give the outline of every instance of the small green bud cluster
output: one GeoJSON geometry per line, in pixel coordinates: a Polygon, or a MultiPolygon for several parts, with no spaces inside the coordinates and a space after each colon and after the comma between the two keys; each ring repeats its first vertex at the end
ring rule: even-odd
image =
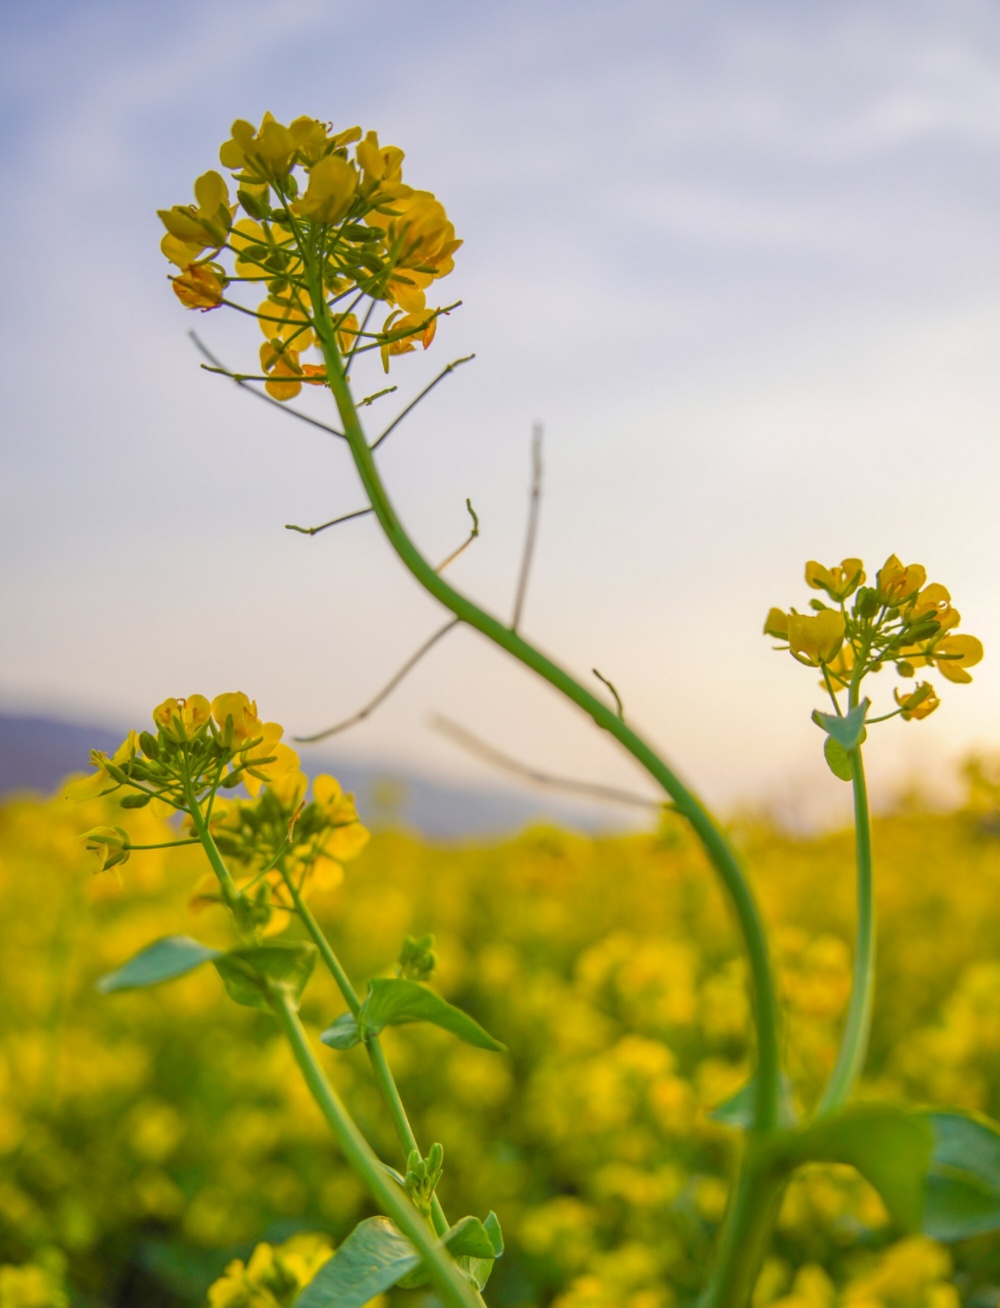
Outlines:
{"type": "Polygon", "coordinates": [[[443,1173],[444,1150],[440,1143],[433,1143],[430,1149],[427,1158],[423,1159],[417,1149],[412,1150],[408,1156],[405,1182],[407,1193],[418,1210],[426,1216],[430,1215],[432,1200],[443,1173]]]}
{"type": "Polygon", "coordinates": [[[438,960],[433,948],[435,938],[431,933],[418,939],[408,935],[402,948],[396,968],[397,975],[403,979],[426,982],[432,977],[438,960]]]}

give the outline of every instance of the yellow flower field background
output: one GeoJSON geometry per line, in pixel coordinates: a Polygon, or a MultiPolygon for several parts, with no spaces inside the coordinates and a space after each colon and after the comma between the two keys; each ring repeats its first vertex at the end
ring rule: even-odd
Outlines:
{"type": "MultiPolygon", "coordinates": [[[[470,1048],[427,1026],[390,1029],[384,1038],[419,1137],[447,1145],[442,1196],[458,1212],[498,1211],[508,1245],[488,1288],[491,1306],[577,1308],[670,1308],[696,1292],[722,1210],[733,1135],[706,1115],[747,1076],[747,997],[735,936],[708,867],[681,825],[668,819],[659,831],[612,839],[536,828],[501,844],[434,845],[395,831],[377,832],[338,884],[317,892],[312,906],[358,981],[390,970],[405,934],[434,931],[440,961],[433,985],[506,1042],[507,1056],[470,1048]]],[[[199,847],[136,853],[116,877],[89,874],[80,831],[120,820],[118,804],[103,798],[77,803],[21,795],[0,809],[0,880],[6,911],[0,958],[5,1017],[0,1038],[0,1287],[1,1308],[203,1304],[212,1281],[264,1240],[277,1247],[303,1231],[335,1241],[370,1211],[358,1182],[342,1163],[270,1017],[232,1006],[211,969],[154,990],[101,997],[93,983],[156,936],[175,931],[222,943],[225,927],[218,908],[190,906],[204,869],[199,847]]],[[[989,766],[971,768],[968,805],[956,813],[902,812],[874,824],[881,967],[867,1092],[1000,1114],[1000,835],[989,766]]],[[[806,1308],[936,1308],[997,1302],[1000,1244],[990,1236],[946,1249],[894,1230],[878,1197],[848,1168],[814,1167],[798,1175],[787,1195],[757,1301],[806,1308]]],[[[797,838],[751,822],[732,831],[751,868],[780,964],[794,1094],[809,1104],[829,1071],[849,990],[854,889],[850,833],[797,838]]],[[[384,1158],[400,1164],[361,1052],[322,1052],[326,1068],[384,1158]]],[[[314,1033],[343,1009],[329,978],[317,974],[304,999],[303,1018],[314,1033]]],[[[242,1274],[214,1290],[212,1304],[268,1308],[280,1301],[242,1274]]],[[[128,815],[134,843],[171,839],[172,829],[145,811],[128,815]]],[[[394,1291],[393,1304],[429,1303],[419,1293],[394,1291]]]]}

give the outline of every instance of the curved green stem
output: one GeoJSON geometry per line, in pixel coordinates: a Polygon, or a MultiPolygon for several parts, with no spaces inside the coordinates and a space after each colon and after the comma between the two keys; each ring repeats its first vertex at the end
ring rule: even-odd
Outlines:
{"type": "Polygon", "coordinates": [[[464,1279],[451,1258],[414,1207],[385,1172],[328,1080],[311,1047],[307,1035],[287,994],[278,992],[274,996],[276,1016],[290,1044],[303,1076],[345,1157],[382,1211],[389,1216],[422,1256],[437,1292],[447,1308],[479,1308],[481,1299],[464,1279]]]}
{"type": "Polygon", "coordinates": [[[858,915],[851,999],[836,1062],[817,1109],[818,1114],[830,1112],[844,1103],[859,1079],[867,1052],[873,1010],[875,956],[875,926],[873,892],[873,873],[869,809],[861,746],[850,752],[855,813],[858,915]]]}
{"type": "Polygon", "coordinates": [[[766,1132],[777,1124],[780,1064],[777,1005],[765,934],[757,906],[737,859],[705,808],[656,753],[614,711],[537,648],[451,586],[421,554],[401,524],[390,501],[365,438],[343,367],[319,282],[310,286],[315,326],[325,360],[327,382],[333,394],[359,476],[385,534],[400,559],[423,588],[466,624],[476,629],[560,691],[614,737],[662,787],[695,830],[724,885],[734,909],[749,958],[757,1035],[755,1129],[766,1132]]]}
{"type": "MultiPolygon", "coordinates": [[[[404,1157],[414,1150],[421,1153],[379,1038],[376,1034],[367,1038],[365,1044],[375,1080],[386,1102],[404,1157]]],[[[281,873],[300,917],[338,987],[352,1014],[357,1017],[361,1002],[348,976],[325,934],[306,903],[292,877],[282,868],[281,873]]],[[[449,1225],[440,1201],[435,1193],[432,1197],[431,1214],[438,1235],[444,1235],[449,1225]]]]}

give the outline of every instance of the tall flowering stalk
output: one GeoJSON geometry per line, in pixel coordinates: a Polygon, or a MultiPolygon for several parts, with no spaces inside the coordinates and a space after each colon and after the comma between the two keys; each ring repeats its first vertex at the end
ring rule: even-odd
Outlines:
{"type": "MultiPolygon", "coordinates": [[[[831,712],[815,711],[829,768],[853,786],[857,835],[858,926],[852,995],[838,1055],[818,1104],[798,1105],[782,1072],[779,1010],[766,933],[746,871],[719,824],[661,755],[625,721],[616,691],[610,704],[526,639],[518,629],[520,601],[510,622],[497,617],[457,590],[417,548],[394,509],[374,452],[413,404],[371,439],[359,414],[378,395],[356,400],[351,378],[366,354],[377,354],[386,372],[398,356],[431,346],[443,308],[427,303],[460,244],[439,200],[403,181],[403,152],[354,127],[343,132],[308,117],[283,126],[267,114],[259,128],[238,120],[219,154],[232,182],[211,170],[195,182],[195,203],[162,211],[173,292],[189,310],[231,309],[256,318],[260,328],[259,369],[227,374],[242,383],[262,383],[270,400],[285,404],[308,386],[328,388],[368,506],[406,569],[459,622],[478,630],[581,708],[650,774],[676,818],[687,822],[703,846],[734,911],[748,962],[757,1063],[750,1082],[714,1115],[736,1131],[738,1163],[712,1266],[706,1269],[702,1308],[742,1308],[750,1299],[788,1180],[798,1166],[819,1160],[852,1164],[877,1188],[898,1225],[949,1240],[1000,1228],[1000,1132],[982,1119],[885,1103],[849,1103],[864,1067],[874,992],[873,868],[862,751],[868,728],[893,717],[917,722],[939,706],[929,681],[895,693],[891,709],[873,716],[862,683],[892,663],[905,679],[927,667],[954,683],[966,683],[983,650],[976,638],[962,634],[947,590],[892,555],[869,586],[860,559],[806,566],[806,582],[817,592],[807,613],[771,609],[764,628],[800,663],[819,671],[831,712]]],[[[285,1031],[303,1075],[342,1148],[391,1222],[369,1218],[319,1271],[297,1301],[301,1308],[357,1308],[380,1289],[429,1277],[447,1305],[476,1300],[502,1244],[494,1217],[448,1225],[436,1195],[443,1154],[419,1151],[377,1036],[391,1022],[429,1020],[487,1049],[498,1046],[472,1019],[439,1000],[425,985],[433,964],[428,942],[408,942],[395,979],[376,978],[361,1000],[305,904],[309,869],[344,856],[362,838],[351,803],[332,783],[315,783],[311,804],[294,761],[247,700],[231,697],[169,701],[157,711],[158,738],[131,737],[112,759],[99,758],[87,794],[109,782],[142,791],[122,802],[162,802],[186,812],[191,835],[206,851],[215,881],[203,893],[225,903],[244,942],[228,956],[211,956],[233,998],[270,1010],[285,1031]],[[407,1158],[406,1175],[380,1168],[322,1071],[294,1009],[313,963],[304,946],[265,942],[277,912],[300,920],[340,987],[349,1009],[322,1037],[334,1050],[364,1043],[407,1158]],[[218,788],[245,779],[251,800],[216,801],[218,788]],[[366,1281],[358,1267],[380,1269],[366,1281]]],[[[204,946],[157,944],[106,983],[111,990],[205,961],[204,946]]],[[[124,829],[108,827],[87,836],[100,864],[118,868],[131,851],[124,829]]]]}

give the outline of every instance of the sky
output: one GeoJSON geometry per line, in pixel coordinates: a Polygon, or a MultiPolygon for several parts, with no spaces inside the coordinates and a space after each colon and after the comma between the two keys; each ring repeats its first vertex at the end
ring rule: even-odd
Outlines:
{"type": "MultiPolygon", "coordinates": [[[[0,708],[135,725],[166,695],[242,688],[294,735],[318,730],[360,708],[443,620],[365,518],[312,538],[285,531],[362,507],[361,492],[342,445],[200,371],[192,329],[231,367],[252,366],[260,339],[251,319],[183,311],[167,285],[156,209],[187,201],[235,118],[315,116],[343,128],[358,123],[406,150],[405,180],[440,197],[464,242],[441,296],[463,306],[443,320],[431,350],[394,363],[395,393],[370,410],[373,433],[450,360],[475,352],[384,444],[379,462],[403,520],[429,558],[442,558],[464,539],[471,496],[482,535],[450,570],[452,582],[502,616],[511,612],[527,515],[532,424],[544,425],[544,500],[522,631],[587,680],[595,666],[619,688],[627,717],[713,805],[770,807],[791,819],[844,813],[848,790],[826,772],[810,710],[823,704],[815,678],[760,634],[769,606],[806,605],[803,563],[862,556],[872,575],[890,553],[923,562],[988,649],[972,686],[948,686],[932,719],[882,726],[866,752],[875,794],[884,806],[916,782],[942,796],[968,751],[1000,749],[1000,221],[1000,10],[990,3],[869,0],[810,6],[768,0],[355,3],[321,0],[40,3],[6,8],[0,98],[6,182],[2,413],[0,708]]],[[[452,633],[370,719],[336,741],[342,755],[488,786],[493,774],[428,726],[438,712],[537,768],[653,792],[632,763],[591,723],[470,631],[452,633]]],[[[890,671],[875,684],[876,703],[887,703],[895,681],[890,671]]]]}

